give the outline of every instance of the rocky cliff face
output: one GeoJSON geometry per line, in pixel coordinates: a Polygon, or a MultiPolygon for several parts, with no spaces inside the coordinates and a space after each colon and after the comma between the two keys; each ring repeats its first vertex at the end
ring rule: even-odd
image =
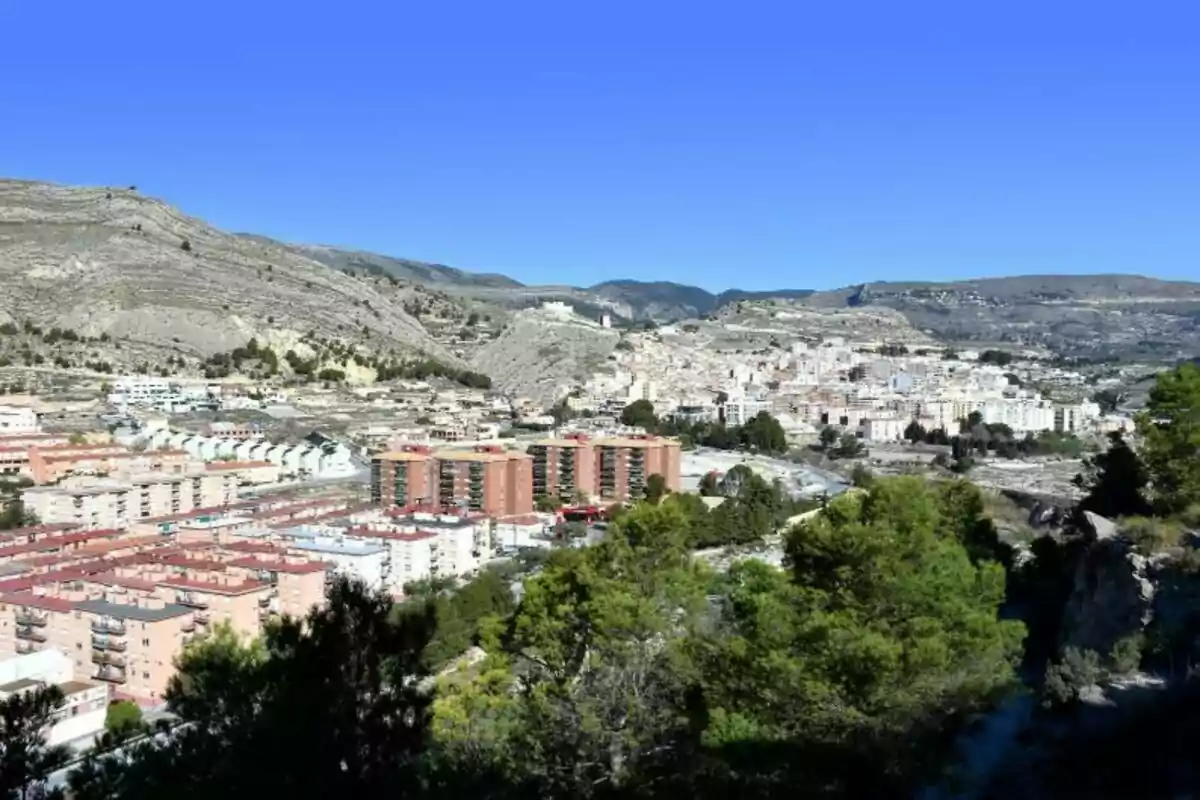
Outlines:
{"type": "Polygon", "coordinates": [[[456,362],[398,303],[394,303],[376,284],[352,277],[267,240],[227,234],[133,190],[71,187],[0,179],[0,272],[6,287],[0,295],[0,320],[70,329],[88,337],[107,334],[114,339],[201,355],[228,350],[271,332],[315,333],[325,339],[358,340],[364,349],[423,352],[456,362]]]}
{"type": "Polygon", "coordinates": [[[1092,544],[1084,550],[1075,570],[1073,587],[1063,612],[1062,645],[1092,651],[1105,655],[1111,653],[1119,641],[1141,634],[1153,619],[1157,572],[1162,559],[1152,559],[1137,553],[1128,540],[1118,535],[1115,524],[1090,512],[1085,513],[1092,544]]]}

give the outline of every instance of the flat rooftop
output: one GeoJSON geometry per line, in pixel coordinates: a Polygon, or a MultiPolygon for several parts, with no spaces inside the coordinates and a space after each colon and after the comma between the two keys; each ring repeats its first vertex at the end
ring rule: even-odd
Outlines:
{"type": "Polygon", "coordinates": [[[118,619],[151,622],[155,622],[178,617],[182,617],[193,613],[193,609],[185,606],[174,604],[166,604],[161,608],[149,608],[125,604],[121,604],[100,600],[89,600],[73,603],[74,607],[80,610],[100,615],[109,616],[118,619]]]}

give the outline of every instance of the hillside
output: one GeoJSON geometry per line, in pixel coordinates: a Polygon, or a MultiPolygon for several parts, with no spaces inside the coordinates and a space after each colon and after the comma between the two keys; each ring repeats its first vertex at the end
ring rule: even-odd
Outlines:
{"type": "Polygon", "coordinates": [[[819,307],[886,307],[901,311],[915,327],[952,342],[1046,347],[1053,351],[1076,356],[1178,359],[1200,353],[1200,283],[1162,281],[1140,276],[1116,275],[1049,275],[1045,276],[1020,276],[945,283],[911,282],[872,283],[811,295],[804,303],[819,307]]]}
{"type": "Polygon", "coordinates": [[[515,395],[535,398],[548,405],[558,399],[562,385],[586,379],[605,363],[619,341],[619,333],[577,316],[565,319],[538,309],[530,309],[517,313],[499,337],[476,352],[470,364],[472,369],[491,376],[496,387],[515,395]]]}
{"type": "Polygon", "coordinates": [[[7,289],[0,297],[0,322],[62,329],[126,345],[126,350],[205,356],[243,345],[251,336],[283,348],[310,334],[326,339],[356,342],[363,351],[428,354],[461,365],[382,285],[337,271],[268,240],[227,234],[132,189],[80,188],[0,179],[0,274],[7,289]]]}

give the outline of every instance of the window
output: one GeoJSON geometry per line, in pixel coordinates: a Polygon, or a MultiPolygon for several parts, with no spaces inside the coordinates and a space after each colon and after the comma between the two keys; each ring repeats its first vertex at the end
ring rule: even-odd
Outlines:
{"type": "Polygon", "coordinates": [[[142,644],[143,646],[148,648],[150,645],[150,639],[146,638],[142,640],[142,644]]]}
{"type": "Polygon", "coordinates": [[[149,680],[150,676],[148,672],[143,672],[141,677],[145,680],[149,680]]]}
{"type": "Polygon", "coordinates": [[[82,650],[82,643],[78,642],[76,642],[76,649],[78,650],[82,650]]]}

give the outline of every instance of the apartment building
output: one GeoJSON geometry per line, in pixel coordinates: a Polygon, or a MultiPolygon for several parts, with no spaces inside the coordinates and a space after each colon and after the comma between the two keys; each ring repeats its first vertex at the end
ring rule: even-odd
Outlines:
{"type": "Polygon", "coordinates": [[[588,437],[582,434],[575,434],[559,439],[542,440],[531,445],[528,451],[531,457],[532,491],[534,497],[559,498],[568,503],[577,495],[591,496],[596,493],[595,450],[588,437]]]}
{"type": "Polygon", "coordinates": [[[187,469],[188,454],[181,450],[164,450],[146,454],[135,453],[120,445],[110,444],[84,445],[67,445],[36,446],[29,449],[29,466],[31,478],[38,484],[52,483],[72,474],[106,475],[120,472],[141,471],[183,472],[187,469]]]}
{"type": "Polygon", "coordinates": [[[330,566],[324,562],[288,561],[281,558],[259,558],[251,556],[235,558],[225,562],[234,574],[240,573],[247,578],[264,582],[272,588],[269,604],[269,611],[299,618],[307,615],[311,607],[324,604],[326,587],[331,578],[328,572],[330,566]]]}
{"type": "Polygon", "coordinates": [[[387,507],[396,506],[403,507],[435,502],[435,464],[429,447],[410,446],[403,449],[379,454],[371,460],[371,498],[373,502],[387,507]]]}
{"type": "Polygon", "coordinates": [[[110,697],[109,684],[74,680],[73,662],[63,653],[53,648],[44,651],[7,658],[0,654],[0,700],[56,685],[63,694],[63,702],[53,714],[51,724],[45,734],[46,744],[53,747],[97,734],[103,730],[110,697]]]}
{"type": "Polygon", "coordinates": [[[112,602],[102,599],[85,599],[82,593],[74,592],[75,598],[20,592],[0,594],[0,652],[26,654],[49,649],[60,650],[72,659],[75,676],[112,685],[117,690],[156,702],[161,700],[174,669],[174,660],[181,651],[188,630],[194,630],[193,609],[151,597],[139,598],[138,604],[112,602]]]}
{"type": "Polygon", "coordinates": [[[384,589],[391,572],[391,555],[389,548],[373,542],[354,541],[347,537],[316,537],[307,541],[297,541],[289,545],[289,549],[311,555],[331,565],[333,574],[361,581],[369,590],[376,591],[384,589]]]}
{"type": "Polygon", "coordinates": [[[0,405],[0,435],[21,434],[34,434],[39,433],[41,429],[37,414],[32,408],[8,405],[0,405]]]}
{"type": "Polygon", "coordinates": [[[472,449],[432,451],[427,447],[416,446],[375,456],[372,460],[371,500],[386,507],[409,507],[426,505],[444,508],[459,508],[491,516],[532,512],[533,505],[532,478],[533,459],[528,455],[504,450],[497,446],[483,445],[472,449]]]}
{"type": "Polygon", "coordinates": [[[105,481],[86,486],[50,486],[32,487],[22,491],[23,506],[46,524],[69,524],[87,528],[126,528],[130,521],[130,498],[132,491],[131,486],[105,481]]]}
{"type": "Polygon", "coordinates": [[[680,445],[678,440],[654,436],[634,436],[630,437],[598,439],[594,441],[598,496],[605,500],[626,501],[636,499],[642,495],[648,475],[659,474],[664,478],[667,488],[678,492],[680,485],[680,445]]]}
{"type": "Polygon", "coordinates": [[[237,474],[205,472],[178,474],[149,473],[132,477],[125,481],[83,479],[79,477],[65,479],[61,485],[29,487],[22,492],[22,501],[42,522],[75,524],[87,528],[124,528],[137,520],[185,513],[195,509],[220,507],[237,502],[237,474]]]}
{"type": "Polygon", "coordinates": [[[437,487],[437,504],[444,508],[459,508],[491,517],[516,514],[532,513],[533,507],[532,480],[532,459],[529,455],[505,450],[497,446],[482,445],[471,450],[445,450],[436,453],[437,487]]]}

